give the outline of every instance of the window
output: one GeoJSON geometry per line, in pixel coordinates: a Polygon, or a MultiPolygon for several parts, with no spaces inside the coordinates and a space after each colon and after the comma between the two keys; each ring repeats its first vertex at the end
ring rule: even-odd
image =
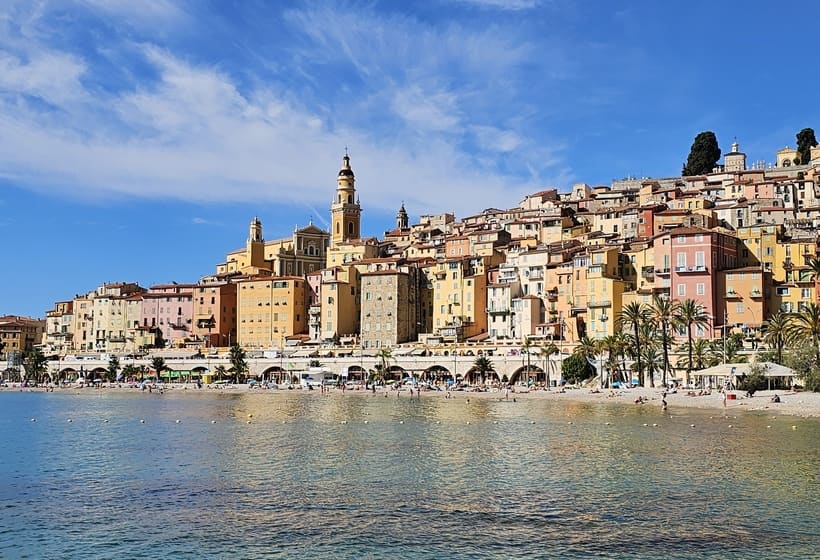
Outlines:
{"type": "Polygon", "coordinates": [[[704,295],[705,293],[705,284],[703,283],[697,283],[696,286],[696,294],[699,295],[704,295]]]}
{"type": "Polygon", "coordinates": [[[685,284],[678,284],[677,287],[677,292],[678,296],[685,296],[686,294],[686,288],[685,284]]]}
{"type": "Polygon", "coordinates": [[[736,312],[739,313],[739,314],[744,312],[744,305],[742,302],[738,302],[736,305],[736,312]]]}

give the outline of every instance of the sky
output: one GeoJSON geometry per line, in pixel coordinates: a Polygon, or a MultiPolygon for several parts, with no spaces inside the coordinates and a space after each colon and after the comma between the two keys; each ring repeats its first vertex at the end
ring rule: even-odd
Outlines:
{"type": "Polygon", "coordinates": [[[775,2],[507,0],[345,1],[189,0],[0,0],[0,313],[40,317],[55,304],[108,282],[131,281],[143,284],[195,282],[245,243],[251,218],[260,217],[266,239],[281,238],[312,222],[326,229],[342,155],[348,149],[362,205],[362,234],[379,236],[394,226],[396,212],[403,202],[413,223],[424,213],[453,212],[460,218],[490,207],[513,208],[529,193],[552,187],[566,193],[576,181],[595,185],[626,177],[678,176],[696,134],[714,130],[724,154],[736,138],[749,161],[769,161],[805,127],[820,127],[815,68],[816,35],[803,25],[820,20],[820,4],[808,2],[786,10],[775,2]]]}

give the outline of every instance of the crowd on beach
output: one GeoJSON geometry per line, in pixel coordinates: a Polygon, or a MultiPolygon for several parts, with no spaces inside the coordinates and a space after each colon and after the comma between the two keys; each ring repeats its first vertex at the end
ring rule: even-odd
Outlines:
{"type": "Polygon", "coordinates": [[[524,399],[546,399],[623,404],[647,407],[657,406],[662,412],[678,408],[709,408],[739,411],[762,411],[809,417],[820,417],[820,393],[789,391],[760,391],[750,397],[738,391],[679,391],[667,388],[623,388],[607,390],[569,387],[550,388],[521,385],[499,385],[487,386],[482,389],[454,385],[370,384],[321,385],[311,388],[297,384],[256,383],[252,384],[153,383],[114,383],[70,384],[35,386],[8,382],[0,384],[0,392],[18,391],[45,392],[73,392],[81,394],[93,391],[116,391],[156,395],[171,393],[175,395],[209,392],[243,392],[251,394],[276,394],[302,392],[322,396],[326,395],[367,394],[383,397],[441,398],[448,399],[491,399],[513,401],[524,399]]]}

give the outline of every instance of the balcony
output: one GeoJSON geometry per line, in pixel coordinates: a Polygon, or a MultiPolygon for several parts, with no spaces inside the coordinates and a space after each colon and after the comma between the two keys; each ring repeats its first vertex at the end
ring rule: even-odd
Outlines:
{"type": "Polygon", "coordinates": [[[733,289],[729,289],[724,296],[728,299],[740,299],[742,298],[741,294],[733,289]]]}
{"type": "Polygon", "coordinates": [[[683,273],[704,273],[708,272],[706,265],[697,265],[693,266],[675,266],[675,272],[680,274],[683,273]]]}
{"type": "Polygon", "coordinates": [[[505,315],[510,313],[510,309],[508,308],[498,308],[492,307],[487,309],[488,314],[493,315],[505,315]]]}
{"type": "Polygon", "coordinates": [[[558,298],[558,291],[559,290],[555,289],[553,290],[549,290],[546,292],[546,296],[548,300],[552,301],[556,301],[558,298]]]}
{"type": "Polygon", "coordinates": [[[124,335],[109,335],[108,340],[109,342],[116,343],[123,343],[127,340],[126,339],[124,335]]]}
{"type": "Polygon", "coordinates": [[[655,267],[654,272],[658,275],[669,275],[670,273],[670,268],[666,267],[661,268],[657,267],[655,267]]]}
{"type": "Polygon", "coordinates": [[[654,266],[645,266],[641,268],[641,272],[642,276],[646,277],[650,277],[654,276],[655,272],[655,270],[654,266]]]}
{"type": "Polygon", "coordinates": [[[612,306],[611,300],[599,300],[597,301],[590,301],[586,304],[588,308],[607,308],[612,306]]]}
{"type": "Polygon", "coordinates": [[[763,297],[763,293],[759,289],[755,288],[751,290],[750,295],[753,298],[761,298],[763,297]]]}

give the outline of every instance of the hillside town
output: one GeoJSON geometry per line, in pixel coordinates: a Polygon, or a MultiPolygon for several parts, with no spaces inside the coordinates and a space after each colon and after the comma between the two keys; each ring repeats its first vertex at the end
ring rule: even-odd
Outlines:
{"type": "Polygon", "coordinates": [[[380,238],[361,236],[361,205],[350,155],[344,154],[330,211],[330,232],[310,223],[283,239],[265,240],[261,219],[251,219],[245,246],[229,253],[196,283],[174,283],[144,287],[132,282],[105,283],[91,291],[56,302],[43,320],[12,316],[0,317],[0,336],[6,353],[23,353],[38,345],[45,356],[136,355],[158,347],[201,351],[238,345],[247,350],[283,352],[306,347],[351,349],[371,356],[384,349],[414,348],[515,347],[551,343],[562,356],[580,345],[608,339],[638,324],[627,311],[655,310],[659,301],[697,302],[697,313],[684,321],[668,319],[674,346],[693,340],[723,340],[737,341],[740,349],[758,349],[764,339],[765,322],[780,312],[795,315],[820,299],[818,227],[820,223],[820,147],[811,148],[811,162],[801,165],[795,148],[778,150],[774,162],[749,165],[737,141],[711,173],[692,176],[614,180],[610,185],[575,184],[569,192],[548,189],[530,194],[509,209],[492,208],[460,218],[451,213],[422,215],[412,224],[403,202],[396,215],[395,227],[380,238]]]}

